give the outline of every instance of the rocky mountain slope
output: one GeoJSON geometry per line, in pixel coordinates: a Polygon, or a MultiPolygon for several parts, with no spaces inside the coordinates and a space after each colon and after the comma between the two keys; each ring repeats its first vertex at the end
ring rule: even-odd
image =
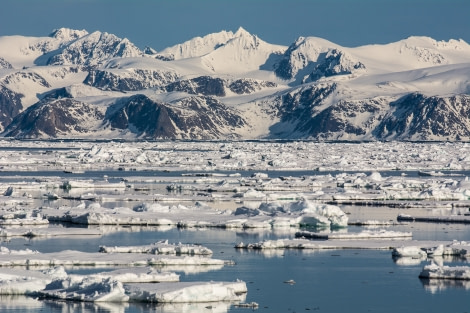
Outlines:
{"type": "Polygon", "coordinates": [[[437,41],[427,37],[412,37],[385,45],[371,45],[352,48],[344,47],[317,37],[300,37],[287,47],[268,43],[242,28],[235,32],[225,31],[195,38],[160,51],[147,47],[142,51],[130,41],[109,33],[61,28],[44,37],[0,36],[0,130],[5,137],[30,138],[222,139],[264,139],[365,140],[407,140],[422,141],[433,140],[470,141],[470,46],[462,40],[437,41]]]}

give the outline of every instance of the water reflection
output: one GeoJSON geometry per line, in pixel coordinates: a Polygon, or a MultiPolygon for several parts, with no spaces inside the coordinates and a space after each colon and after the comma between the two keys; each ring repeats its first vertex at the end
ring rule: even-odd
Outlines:
{"type": "Polygon", "coordinates": [[[433,294],[443,291],[450,288],[454,288],[461,289],[470,290],[470,280],[461,280],[439,279],[428,279],[420,278],[420,280],[425,290],[433,294]]]}
{"type": "Polygon", "coordinates": [[[230,308],[241,302],[232,302],[188,303],[167,303],[155,304],[147,303],[107,302],[103,303],[99,302],[93,303],[87,302],[65,301],[40,300],[29,297],[21,296],[0,296],[0,311],[11,309],[21,312],[36,312],[38,311],[68,313],[76,312],[89,313],[113,313],[136,312],[176,313],[200,313],[198,312],[223,313],[228,312],[230,308]]]}
{"type": "Polygon", "coordinates": [[[122,303],[117,303],[109,302],[103,303],[99,302],[93,303],[88,302],[62,301],[58,301],[44,300],[44,309],[50,312],[72,313],[72,312],[95,313],[123,313],[129,308],[129,304],[124,302],[122,303]]]}

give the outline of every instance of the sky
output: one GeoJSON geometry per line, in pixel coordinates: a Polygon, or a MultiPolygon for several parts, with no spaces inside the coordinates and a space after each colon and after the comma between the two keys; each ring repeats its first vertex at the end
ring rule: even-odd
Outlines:
{"type": "Polygon", "coordinates": [[[428,36],[438,40],[463,39],[470,44],[470,0],[465,0],[0,0],[0,35],[48,36],[55,28],[66,27],[76,29],[85,29],[89,32],[98,31],[111,33],[123,38],[127,38],[141,49],[148,46],[158,50],[180,43],[195,37],[226,30],[235,31],[241,26],[251,33],[272,44],[290,45],[300,36],[314,36],[323,38],[346,47],[353,47],[368,44],[380,44],[393,42],[412,36],[428,36]]]}

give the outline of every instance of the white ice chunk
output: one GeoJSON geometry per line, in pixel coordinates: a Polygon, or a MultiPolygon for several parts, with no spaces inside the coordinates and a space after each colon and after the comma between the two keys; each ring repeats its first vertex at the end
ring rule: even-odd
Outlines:
{"type": "Polygon", "coordinates": [[[464,280],[470,280],[470,267],[466,266],[458,266],[454,267],[448,266],[440,266],[434,263],[429,264],[431,265],[425,265],[419,276],[420,278],[437,279],[443,279],[464,280]]]}
{"type": "Polygon", "coordinates": [[[242,281],[236,282],[188,282],[173,284],[168,283],[154,284],[128,284],[125,286],[127,294],[129,294],[131,300],[138,301],[165,303],[194,302],[238,301],[243,301],[247,290],[246,283],[242,281]]]}
{"type": "Polygon", "coordinates": [[[115,247],[100,246],[100,252],[113,253],[137,253],[160,254],[172,254],[179,255],[183,254],[194,255],[212,255],[213,252],[208,248],[203,246],[190,244],[169,244],[168,241],[161,241],[150,245],[134,246],[113,246],[115,247]]]}

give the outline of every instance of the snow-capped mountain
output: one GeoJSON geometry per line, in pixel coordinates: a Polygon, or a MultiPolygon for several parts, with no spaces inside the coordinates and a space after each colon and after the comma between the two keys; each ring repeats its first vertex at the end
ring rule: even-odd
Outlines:
{"type": "Polygon", "coordinates": [[[81,37],[68,45],[57,53],[49,58],[47,62],[48,65],[74,65],[97,66],[107,61],[112,58],[121,57],[121,58],[142,56],[143,52],[139,49],[127,39],[122,39],[112,34],[104,33],[97,31],[81,37]]]}
{"type": "Polygon", "coordinates": [[[158,52],[148,46],[142,51],[129,40],[104,32],[59,28],[46,37],[0,36],[0,129],[3,135],[24,138],[96,138],[249,139],[383,140],[470,140],[470,45],[461,40],[438,41],[427,37],[411,37],[391,44],[344,47],[318,37],[300,37],[288,46],[270,44],[240,27],[236,32],[224,31],[195,38],[158,52]]]}
{"type": "Polygon", "coordinates": [[[284,54],[282,59],[275,65],[275,73],[280,77],[288,80],[295,78],[296,81],[301,82],[314,81],[322,77],[326,77],[336,75],[340,75],[351,74],[365,69],[365,65],[356,60],[346,51],[337,45],[323,39],[311,37],[308,38],[300,37],[290,46],[284,54]]]}

